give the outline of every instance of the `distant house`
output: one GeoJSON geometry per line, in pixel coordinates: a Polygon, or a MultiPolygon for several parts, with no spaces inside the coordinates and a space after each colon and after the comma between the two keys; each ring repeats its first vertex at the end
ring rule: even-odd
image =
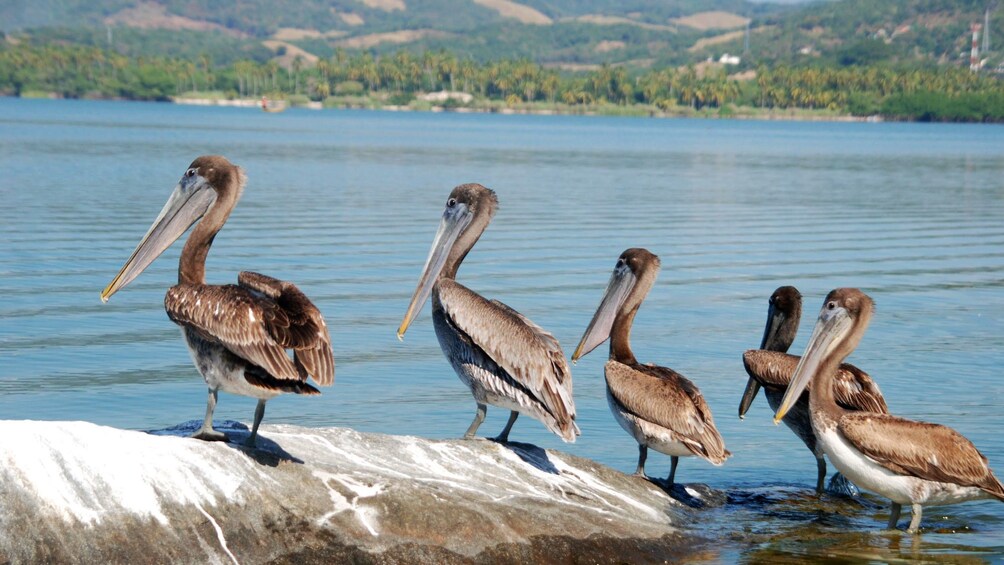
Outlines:
{"type": "Polygon", "coordinates": [[[438,91],[417,96],[419,99],[435,103],[443,103],[451,99],[465,104],[469,103],[473,100],[473,96],[470,94],[465,92],[449,91],[438,91]]]}
{"type": "Polygon", "coordinates": [[[720,57],[719,62],[723,64],[730,65],[736,65],[740,64],[741,60],[739,56],[732,55],[725,53],[720,57]]]}

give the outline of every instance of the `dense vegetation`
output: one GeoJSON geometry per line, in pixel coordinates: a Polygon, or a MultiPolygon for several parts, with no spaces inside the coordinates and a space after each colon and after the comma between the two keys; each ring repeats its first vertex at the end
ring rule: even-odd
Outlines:
{"type": "MultiPolygon", "coordinates": [[[[792,14],[774,14],[765,16],[760,22],[771,28],[753,39],[759,56],[774,61],[793,61],[806,57],[799,51],[805,47],[813,52],[812,56],[829,63],[851,58],[861,63],[876,62],[953,62],[962,63],[968,61],[972,23],[982,22],[985,8],[996,3],[983,0],[842,0],[811,5],[792,14]]],[[[991,27],[998,31],[1004,22],[1004,10],[993,10],[991,14],[991,27]]],[[[994,65],[1001,59],[993,57],[994,65]]]]}
{"type": "Polygon", "coordinates": [[[340,51],[308,68],[299,58],[287,69],[272,60],[262,63],[246,58],[229,65],[216,65],[208,55],[187,59],[167,57],[132,57],[97,47],[21,44],[0,46],[0,94],[28,96],[52,93],[66,97],[115,97],[158,101],[192,92],[215,92],[227,97],[270,97],[322,101],[329,105],[415,104],[416,94],[444,90],[464,92],[475,96],[470,104],[450,99],[445,105],[483,108],[514,107],[578,111],[641,107],[647,112],[678,113],[712,109],[729,116],[739,108],[778,109],[818,109],[858,115],[880,114],[899,119],[969,121],[1004,121],[1004,85],[998,78],[956,67],[929,69],[850,65],[846,66],[759,66],[752,81],[728,77],[723,67],[709,67],[700,72],[693,66],[633,71],[609,65],[583,73],[561,73],[525,59],[505,59],[482,64],[441,50],[416,54],[403,50],[387,56],[340,51]]]}
{"type": "MultiPolygon", "coordinates": [[[[387,32],[408,32],[413,34],[405,45],[389,41],[361,47],[377,55],[391,54],[404,47],[416,54],[445,49],[484,63],[501,58],[528,58],[540,64],[622,64],[635,67],[681,65],[740,51],[765,64],[849,63],[922,64],[964,63],[968,58],[970,23],[982,21],[989,0],[835,0],[787,5],[737,0],[519,0],[552,21],[547,25],[526,24],[470,0],[243,0],[237,3],[208,0],[32,0],[0,3],[0,31],[17,35],[27,33],[41,40],[106,47],[106,24],[112,27],[117,51],[134,56],[171,56],[191,59],[193,49],[209,53],[215,64],[230,64],[243,57],[263,62],[260,43],[284,27],[316,32],[286,40],[318,56],[330,58],[337,47],[351,48],[351,39],[387,32]],[[710,10],[720,10],[752,19],[748,53],[741,28],[703,29],[674,24],[670,19],[710,10]],[[220,27],[210,32],[162,22],[165,17],[220,27]],[[697,43],[736,29],[740,34],[697,43]],[[160,25],[173,28],[155,33],[149,29],[160,25]],[[139,32],[127,26],[135,24],[145,29],[139,32]],[[594,16],[607,17],[602,24],[594,16]],[[146,17],[148,25],[136,24],[146,17]]],[[[991,26],[995,31],[1004,28],[1004,7],[991,12],[991,26]]],[[[1000,49],[989,57],[992,67],[1001,62],[1000,49]]]]}

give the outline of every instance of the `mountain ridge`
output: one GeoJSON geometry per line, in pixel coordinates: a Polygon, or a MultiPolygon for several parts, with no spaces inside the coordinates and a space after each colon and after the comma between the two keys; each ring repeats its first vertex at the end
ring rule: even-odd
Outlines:
{"type": "MultiPolygon", "coordinates": [[[[223,6],[209,0],[72,0],[17,0],[0,8],[0,24],[8,37],[27,37],[37,41],[107,45],[132,54],[160,54],[186,57],[196,43],[219,64],[229,64],[242,57],[258,60],[284,56],[291,46],[303,51],[305,59],[333,57],[338,50],[369,51],[376,55],[407,49],[411,51],[447,50],[480,62],[500,58],[525,58],[538,63],[569,68],[585,65],[671,66],[696,63],[728,53],[741,55],[747,61],[774,63],[836,62],[842,64],[885,62],[918,62],[922,64],[968,64],[971,24],[983,21],[985,4],[972,0],[891,0],[880,3],[858,0],[792,4],[755,3],[742,0],[675,0],[671,1],[553,0],[334,0],[330,1],[254,0],[223,6]],[[176,33],[176,45],[146,39],[158,33],[176,33]]],[[[991,30],[1000,29],[1004,19],[995,10],[990,17],[991,30]]]]}

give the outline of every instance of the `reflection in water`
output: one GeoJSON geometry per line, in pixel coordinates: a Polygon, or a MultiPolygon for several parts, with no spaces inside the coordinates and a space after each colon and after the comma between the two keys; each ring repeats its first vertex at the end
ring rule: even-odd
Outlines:
{"type": "MultiPolygon", "coordinates": [[[[877,314],[850,362],[866,368],[878,381],[893,413],[952,426],[976,444],[999,472],[1004,470],[1003,424],[1004,304],[1004,130],[992,125],[830,124],[287,110],[277,118],[241,109],[0,98],[0,370],[0,418],[84,419],[130,429],[157,429],[200,417],[206,391],[162,305],[165,291],[176,279],[177,247],[107,306],[97,296],[148,226],[150,207],[162,204],[182,168],[200,153],[220,153],[246,168],[250,180],[241,203],[216,240],[206,266],[213,283],[233,283],[242,268],[296,281],[325,314],[339,364],[336,384],[317,399],[277,398],[269,403],[269,421],[453,438],[474,409],[468,392],[442,357],[425,309],[402,344],[394,336],[428,249],[447,190],[463,182],[480,182],[499,192],[500,210],[459,275],[465,284],[488,298],[498,298],[555,334],[566,349],[577,340],[606,284],[614,258],[627,247],[645,247],[662,257],[662,273],[635,322],[633,345],[639,358],[679,370],[701,387],[734,458],[686,479],[726,491],[734,503],[694,512],[696,530],[711,532],[721,561],[800,561],[832,555],[843,561],[914,559],[960,561],[1004,556],[1004,505],[993,501],[929,509],[920,543],[904,533],[883,531],[888,507],[812,495],[814,463],[794,436],[771,424],[766,402],[755,403],[744,422],[730,416],[746,380],[740,353],[759,344],[766,298],[780,284],[796,285],[813,305],[835,286],[859,286],[877,301],[877,314]]],[[[581,438],[567,447],[531,419],[517,423],[520,441],[571,452],[630,473],[638,451],[610,415],[603,392],[603,356],[584,359],[572,368],[581,438]]],[[[231,396],[219,405],[219,418],[247,419],[254,401],[231,396]]],[[[507,414],[491,410],[484,427],[501,430],[507,414]]],[[[653,476],[668,475],[668,462],[651,461],[653,476]]],[[[803,349],[809,333],[802,331],[792,349],[803,349]]]]}
{"type": "MultiPolygon", "coordinates": [[[[875,526],[888,518],[888,507],[879,499],[869,495],[859,498],[836,497],[828,495],[819,498],[808,489],[779,488],[729,492],[730,504],[715,521],[722,530],[715,534],[740,542],[746,548],[737,553],[738,561],[748,563],[801,563],[823,559],[829,562],[859,563],[863,562],[920,561],[938,563],[984,563],[1002,553],[999,541],[990,546],[984,546],[973,538],[981,535],[970,530],[955,517],[942,517],[940,526],[927,529],[918,537],[901,530],[884,530],[875,526]]],[[[982,536],[996,537],[989,527],[982,536]]]]}

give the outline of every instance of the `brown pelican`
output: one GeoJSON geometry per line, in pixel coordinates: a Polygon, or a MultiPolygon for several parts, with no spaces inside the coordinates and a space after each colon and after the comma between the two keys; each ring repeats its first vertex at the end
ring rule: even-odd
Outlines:
{"type": "Polygon", "coordinates": [[[989,468],[987,460],[968,439],[950,428],[936,424],[914,421],[882,413],[850,411],[836,401],[832,382],[838,365],[858,344],[871,318],[874,308],[872,300],[858,289],[840,288],[828,293],[809,342],[775,417],[775,423],[779,422],[795,404],[806,387],[810,387],[809,406],[813,431],[827,456],[842,474],[859,486],[891,499],[892,507],[888,528],[895,528],[903,504],[911,504],[913,514],[908,531],[915,534],[919,529],[923,504],[950,504],[969,500],[994,497],[1004,501],[1004,488],[989,468]]]}
{"type": "Polygon", "coordinates": [[[321,385],[333,384],[334,361],[327,327],[319,311],[294,284],[252,272],[240,272],[237,285],[207,285],[205,281],[205,261],[214,238],[224,224],[241,195],[246,181],[244,171],[221,156],[202,156],[192,162],[151,227],[113,281],[101,293],[104,302],[140,274],[194,223],[201,219],[188,238],[180,256],[178,284],[167,290],[165,305],[169,318],[180,326],[194,362],[209,387],[206,415],[201,428],[192,436],[204,440],[227,440],[226,435],[211,429],[218,390],[258,398],[253,427],[246,444],[254,446],[266,401],[280,393],[319,394],[318,390],[306,382],[308,375],[321,385]],[[288,357],[286,349],[293,349],[293,360],[288,357]]]}
{"type": "MultiPolygon", "coordinates": [[[[776,412],[800,357],[786,354],[797,333],[801,312],[802,298],[798,290],[791,286],[783,286],[775,290],[769,300],[767,323],[759,350],[747,350],[743,356],[744,365],[749,378],[739,409],[739,418],[743,418],[762,385],[771,409],[776,412]]],[[[888,413],[888,408],[878,386],[865,372],[850,364],[840,364],[834,382],[835,401],[847,410],[888,413]]],[[[804,393],[782,421],[797,435],[814,454],[817,464],[817,476],[816,491],[822,494],[826,473],[826,465],[822,450],[812,430],[809,414],[808,393],[804,393]]]]}
{"type": "Polygon", "coordinates": [[[700,456],[715,465],[721,465],[731,453],[725,449],[723,441],[714,424],[711,411],[698,388],[682,375],[668,368],[638,362],[631,349],[629,340],[632,323],[640,305],[652,287],[660,267],[660,258],[645,249],[633,248],[623,252],[617,262],[605,293],[595,314],[572,357],[573,363],[610,338],[610,355],[605,367],[607,400],[616,420],[639,443],[639,459],[635,475],[645,476],[644,467],[649,447],[671,456],[671,467],[668,482],[672,486],[680,456],[700,456]]]}
{"type": "Polygon", "coordinates": [[[575,420],[571,374],[557,340],[550,334],[511,308],[496,300],[487,300],[454,280],[459,266],[492,219],[498,205],[495,192],[478,184],[464,184],[453,189],[448,199],[425,266],[398,333],[400,340],[431,293],[434,328],[443,352],[462,381],[469,386],[477,404],[476,415],[464,437],[471,439],[486,416],[487,403],[511,410],[508,422],[496,440],[504,443],[519,413],[527,414],[543,422],[546,427],[567,442],[573,442],[579,433],[575,420]]]}

